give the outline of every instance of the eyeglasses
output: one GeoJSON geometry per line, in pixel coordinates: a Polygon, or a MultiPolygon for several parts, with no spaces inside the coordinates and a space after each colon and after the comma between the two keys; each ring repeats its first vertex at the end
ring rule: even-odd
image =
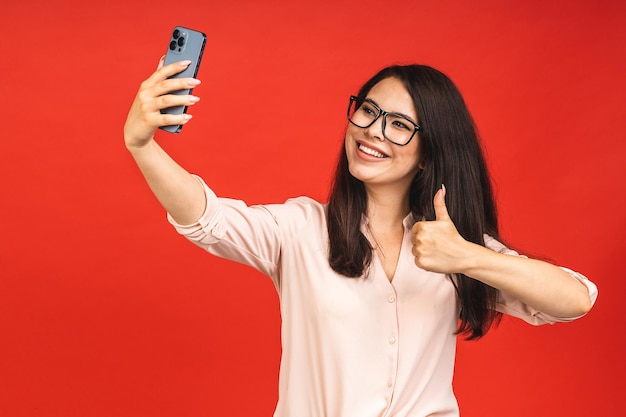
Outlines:
{"type": "Polygon", "coordinates": [[[401,114],[384,111],[370,100],[354,96],[351,96],[347,114],[348,121],[359,128],[367,128],[371,126],[382,116],[382,132],[385,139],[399,146],[405,146],[411,141],[417,131],[421,130],[421,126],[416,124],[405,116],[401,114]]]}

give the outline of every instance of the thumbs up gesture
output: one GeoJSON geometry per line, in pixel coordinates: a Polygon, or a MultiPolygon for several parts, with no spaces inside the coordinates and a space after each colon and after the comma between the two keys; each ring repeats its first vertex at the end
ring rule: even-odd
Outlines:
{"type": "Polygon", "coordinates": [[[419,221],[412,228],[412,241],[413,245],[412,252],[417,266],[428,271],[442,273],[457,273],[462,272],[464,258],[467,254],[472,244],[464,239],[458,232],[448,213],[445,201],[446,190],[444,186],[435,194],[433,201],[436,217],[435,221],[419,221]]]}

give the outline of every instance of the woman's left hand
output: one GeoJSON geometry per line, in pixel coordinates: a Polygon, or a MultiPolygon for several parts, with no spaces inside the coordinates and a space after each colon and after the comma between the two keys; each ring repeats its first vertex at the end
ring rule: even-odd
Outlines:
{"type": "Polygon", "coordinates": [[[442,187],[435,195],[433,200],[436,218],[434,221],[418,221],[412,228],[412,253],[415,257],[415,262],[417,266],[428,271],[442,273],[461,273],[474,245],[463,238],[458,232],[448,213],[445,201],[445,187],[442,187]]]}
{"type": "Polygon", "coordinates": [[[565,270],[549,263],[520,256],[514,256],[494,251],[480,245],[465,240],[458,232],[448,213],[445,202],[445,187],[434,195],[435,221],[418,221],[412,228],[413,255],[417,266],[428,271],[447,274],[460,273],[484,283],[522,301],[530,307],[548,315],[564,319],[578,317],[589,311],[595,298],[587,287],[565,270]]]}

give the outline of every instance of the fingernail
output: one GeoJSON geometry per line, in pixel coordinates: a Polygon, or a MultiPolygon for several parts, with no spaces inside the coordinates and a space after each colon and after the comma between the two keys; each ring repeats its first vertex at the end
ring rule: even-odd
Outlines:
{"type": "Polygon", "coordinates": [[[446,188],[444,184],[442,183],[441,187],[443,191],[443,194],[445,197],[446,193],[446,188]]]}
{"type": "Polygon", "coordinates": [[[200,80],[196,79],[192,79],[188,81],[188,84],[192,86],[196,86],[200,84],[201,82],[200,80]]]}
{"type": "Polygon", "coordinates": [[[190,65],[191,63],[191,61],[189,60],[182,60],[184,61],[180,61],[179,64],[182,67],[186,67],[190,65]]]}
{"type": "Polygon", "coordinates": [[[191,104],[198,103],[196,102],[200,101],[200,97],[194,96],[190,96],[189,101],[191,104]]]}
{"type": "Polygon", "coordinates": [[[183,123],[187,122],[192,119],[193,116],[190,114],[184,114],[183,117],[183,123]]]}

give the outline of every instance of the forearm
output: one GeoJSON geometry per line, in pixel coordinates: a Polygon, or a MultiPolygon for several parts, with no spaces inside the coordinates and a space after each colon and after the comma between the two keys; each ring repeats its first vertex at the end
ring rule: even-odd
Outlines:
{"type": "Polygon", "coordinates": [[[564,318],[576,317],[586,313],[591,307],[591,301],[586,286],[573,277],[566,271],[549,263],[523,257],[499,253],[478,245],[471,244],[461,272],[469,276],[521,300],[529,306],[552,316],[564,318]]]}
{"type": "Polygon", "coordinates": [[[202,185],[194,177],[171,158],[153,139],[152,140],[143,146],[139,147],[128,146],[129,151],[133,157],[153,193],[161,204],[178,224],[191,224],[198,220],[206,209],[206,199],[202,185]]]}

